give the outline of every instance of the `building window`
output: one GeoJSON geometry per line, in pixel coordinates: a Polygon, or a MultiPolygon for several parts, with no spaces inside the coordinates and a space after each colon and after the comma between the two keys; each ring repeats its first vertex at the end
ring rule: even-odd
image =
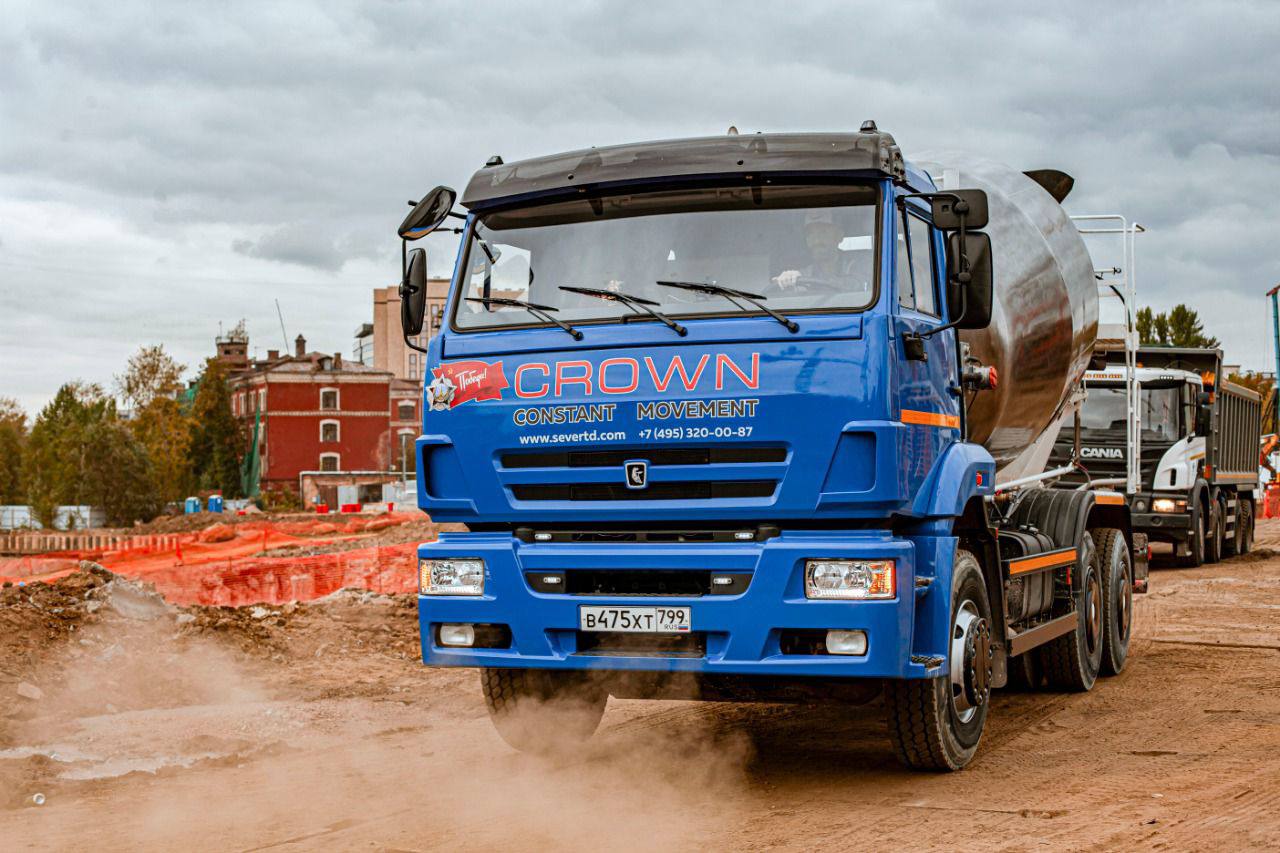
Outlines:
{"type": "Polygon", "coordinates": [[[413,420],[415,416],[415,407],[413,403],[409,402],[403,402],[398,404],[397,411],[397,419],[402,421],[413,420]]]}
{"type": "Polygon", "coordinates": [[[320,422],[320,441],[323,443],[335,443],[340,441],[340,425],[338,421],[334,420],[325,420],[320,422]]]}
{"type": "Polygon", "coordinates": [[[258,410],[266,412],[266,389],[264,388],[258,391],[258,410]]]}
{"type": "Polygon", "coordinates": [[[340,455],[337,453],[324,453],[320,455],[320,471],[327,472],[335,472],[340,471],[340,455]]]}
{"type": "Polygon", "coordinates": [[[339,394],[338,389],[330,388],[326,388],[320,390],[320,410],[335,411],[339,409],[339,394]]]}

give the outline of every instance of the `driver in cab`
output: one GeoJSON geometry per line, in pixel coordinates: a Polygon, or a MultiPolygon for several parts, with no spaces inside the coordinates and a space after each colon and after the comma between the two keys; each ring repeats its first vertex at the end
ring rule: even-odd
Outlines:
{"type": "Polygon", "coordinates": [[[845,237],[843,229],[836,223],[833,212],[829,210],[810,210],[805,214],[804,227],[805,242],[812,262],[801,269],[787,269],[771,279],[784,294],[796,294],[811,290],[823,292],[856,290],[869,285],[870,273],[870,251],[844,251],[839,247],[845,237]]]}

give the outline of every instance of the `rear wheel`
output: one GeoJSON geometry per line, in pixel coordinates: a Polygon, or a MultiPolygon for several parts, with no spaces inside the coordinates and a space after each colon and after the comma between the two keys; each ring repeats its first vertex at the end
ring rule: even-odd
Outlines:
{"type": "Polygon", "coordinates": [[[1077,614],[1076,630],[1045,644],[1042,658],[1049,684],[1058,689],[1081,692],[1090,690],[1095,682],[1100,668],[1103,650],[1104,622],[1103,587],[1096,547],[1091,535],[1085,532],[1080,548],[1080,559],[1077,565],[1081,587],[1073,596],[1077,614]]]}
{"type": "Polygon", "coordinates": [[[480,671],[482,687],[490,717],[501,738],[517,750],[544,755],[563,752],[589,739],[598,727],[607,703],[608,692],[588,674],[570,671],[523,669],[484,669],[480,671]]]}
{"type": "Polygon", "coordinates": [[[1097,547],[1103,595],[1103,648],[1100,671],[1105,675],[1114,675],[1121,672],[1126,662],[1132,628],[1133,574],[1130,548],[1121,530],[1099,527],[1091,532],[1097,547]]]}
{"type": "Polygon", "coordinates": [[[900,761],[913,769],[938,770],[959,770],[969,763],[976,751],[985,725],[994,655],[991,639],[991,618],[982,571],[975,557],[967,551],[957,551],[952,584],[952,622],[947,675],[933,679],[889,680],[885,690],[886,714],[890,734],[900,761]]]}
{"type": "Polygon", "coordinates": [[[1246,554],[1251,551],[1253,542],[1254,530],[1253,503],[1247,499],[1239,498],[1237,504],[1237,523],[1236,548],[1237,554],[1246,554]]]}

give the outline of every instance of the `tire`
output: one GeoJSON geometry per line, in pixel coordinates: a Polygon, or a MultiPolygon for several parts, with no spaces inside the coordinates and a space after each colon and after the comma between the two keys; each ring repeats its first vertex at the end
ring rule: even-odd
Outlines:
{"type": "Polygon", "coordinates": [[[1189,554],[1178,559],[1180,566],[1187,568],[1196,568],[1201,566],[1205,559],[1205,525],[1198,512],[1193,518],[1192,530],[1188,539],[1188,546],[1189,554]]]}
{"type": "Polygon", "coordinates": [[[1254,523],[1253,502],[1243,498],[1238,498],[1237,509],[1237,554],[1248,554],[1252,549],[1254,533],[1254,523]]]}
{"type": "Polygon", "coordinates": [[[1113,528],[1098,528],[1091,532],[1097,547],[1103,592],[1103,646],[1100,672],[1104,675],[1117,675],[1123,670],[1129,649],[1132,629],[1133,599],[1133,571],[1131,554],[1128,543],[1121,531],[1113,528]]]}
{"type": "Polygon", "coordinates": [[[907,767],[918,770],[953,771],[965,767],[976,753],[983,731],[989,705],[990,679],[994,655],[990,642],[991,619],[985,584],[980,565],[971,553],[961,550],[956,553],[951,592],[952,639],[948,657],[949,674],[937,678],[888,680],[885,689],[886,717],[890,736],[899,760],[907,767]]]}
{"type": "Polygon", "coordinates": [[[542,755],[560,754],[587,741],[598,727],[607,703],[608,693],[586,673],[554,670],[481,668],[480,673],[482,689],[491,720],[503,740],[519,751],[542,755]]]}
{"type": "Polygon", "coordinates": [[[1006,688],[1013,692],[1032,692],[1040,688],[1043,681],[1043,668],[1040,663],[1036,649],[1008,659],[1008,680],[1006,688]]]}
{"type": "Polygon", "coordinates": [[[1054,688],[1074,692],[1085,692],[1092,689],[1100,669],[1103,650],[1103,588],[1097,552],[1092,536],[1086,531],[1080,548],[1081,558],[1076,566],[1080,576],[1080,589],[1074,596],[1077,615],[1077,627],[1074,631],[1045,644],[1042,659],[1049,684],[1054,688]]]}
{"type": "Polygon", "coordinates": [[[1204,563],[1213,564],[1220,562],[1224,553],[1225,527],[1225,512],[1220,501],[1211,498],[1209,505],[1209,518],[1206,528],[1208,532],[1205,543],[1204,552],[1204,563]]]}

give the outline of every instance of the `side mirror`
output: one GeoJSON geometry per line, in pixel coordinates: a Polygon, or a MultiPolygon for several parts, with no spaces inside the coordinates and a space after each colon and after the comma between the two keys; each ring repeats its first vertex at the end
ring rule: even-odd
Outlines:
{"type": "Polygon", "coordinates": [[[951,232],[947,237],[947,280],[946,291],[949,315],[957,329],[985,329],[991,323],[993,295],[993,274],[990,236],[980,232],[967,232],[962,241],[960,232],[951,232]],[[966,255],[968,261],[967,282],[962,274],[961,258],[966,255]]]}
{"type": "Polygon", "coordinates": [[[960,229],[963,215],[965,230],[979,230],[988,224],[988,205],[986,191],[975,189],[968,189],[929,194],[932,218],[936,228],[947,231],[960,229]]]}
{"type": "Polygon", "coordinates": [[[398,234],[402,239],[411,241],[420,239],[438,228],[449,215],[457,198],[457,192],[447,186],[439,186],[426,194],[412,209],[398,229],[398,234]]]}
{"type": "Polygon", "coordinates": [[[399,288],[401,304],[401,318],[404,335],[408,337],[417,335],[421,332],[425,317],[427,288],[426,255],[425,250],[417,248],[409,253],[406,275],[399,288]]]}

